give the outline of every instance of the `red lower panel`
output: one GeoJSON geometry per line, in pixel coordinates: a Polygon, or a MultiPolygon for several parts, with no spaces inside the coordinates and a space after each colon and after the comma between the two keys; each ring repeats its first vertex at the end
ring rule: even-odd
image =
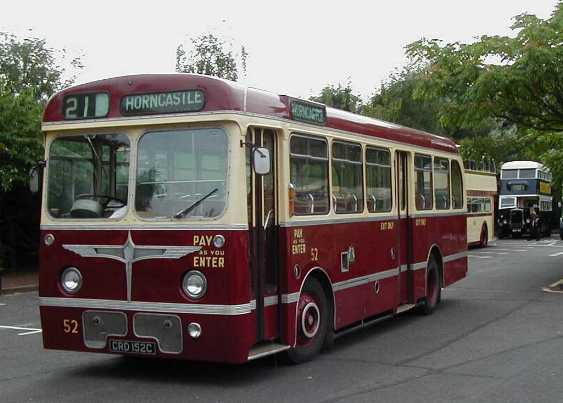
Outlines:
{"type": "MultiPolygon", "coordinates": [[[[179,354],[171,354],[157,353],[158,357],[203,361],[211,361],[235,363],[242,363],[247,361],[249,351],[255,341],[255,317],[253,313],[244,315],[228,316],[183,314],[177,314],[180,318],[183,329],[183,352],[179,354]],[[200,324],[202,328],[202,335],[197,339],[192,339],[187,333],[186,328],[189,323],[194,321],[200,324]]],[[[43,331],[43,342],[45,348],[52,349],[110,353],[108,347],[101,349],[91,349],[84,346],[82,328],[82,312],[86,309],[78,308],[41,307],[40,312],[43,331]],[[74,334],[73,320],[79,324],[74,334]],[[68,326],[65,333],[65,319],[68,326]]],[[[126,312],[128,319],[128,335],[122,339],[146,341],[148,340],[135,337],[132,331],[132,317],[135,312],[126,312]]]]}
{"type": "Polygon", "coordinates": [[[349,288],[335,292],[336,329],[340,328],[361,320],[365,317],[364,313],[365,303],[365,297],[367,290],[367,284],[355,287],[349,288]]]}
{"type": "Polygon", "coordinates": [[[398,292],[399,285],[398,281],[398,277],[391,277],[381,280],[369,282],[366,289],[367,302],[366,309],[366,315],[367,317],[376,315],[395,308],[397,304],[398,292]]]}
{"type": "Polygon", "coordinates": [[[422,298],[426,297],[426,267],[413,271],[414,297],[415,302],[422,298]]]}

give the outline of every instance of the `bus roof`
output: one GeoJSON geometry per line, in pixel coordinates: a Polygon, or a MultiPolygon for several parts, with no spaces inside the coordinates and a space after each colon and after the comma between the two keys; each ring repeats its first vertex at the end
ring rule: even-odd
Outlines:
{"type": "MultiPolygon", "coordinates": [[[[56,94],[50,99],[45,109],[43,119],[45,123],[64,122],[63,101],[66,96],[73,94],[109,93],[109,110],[104,119],[124,118],[120,108],[122,97],[134,94],[148,94],[188,90],[201,90],[205,95],[205,102],[199,112],[217,112],[221,111],[244,112],[284,119],[290,119],[290,100],[294,98],[244,86],[237,83],[213,77],[194,74],[176,73],[172,74],[153,74],[124,76],[106,79],[71,87],[56,94]]],[[[325,127],[356,133],[458,154],[456,144],[450,139],[376,119],[328,107],[327,106],[325,127]]]]}
{"type": "Polygon", "coordinates": [[[547,168],[542,164],[534,161],[511,161],[504,163],[501,167],[501,169],[535,169],[546,170],[547,172],[547,168]]]}

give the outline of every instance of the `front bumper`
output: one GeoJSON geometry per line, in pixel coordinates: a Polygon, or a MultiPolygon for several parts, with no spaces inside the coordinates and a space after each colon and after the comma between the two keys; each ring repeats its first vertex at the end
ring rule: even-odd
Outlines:
{"type": "Polygon", "coordinates": [[[156,312],[149,312],[69,307],[41,306],[40,311],[43,333],[44,347],[48,349],[68,350],[89,352],[111,353],[109,340],[149,342],[157,342],[156,356],[167,358],[174,358],[198,361],[208,361],[238,363],[246,362],[251,348],[255,341],[255,312],[237,315],[214,315],[156,312]],[[187,326],[194,321],[202,327],[201,337],[194,339],[188,335],[187,326]]]}

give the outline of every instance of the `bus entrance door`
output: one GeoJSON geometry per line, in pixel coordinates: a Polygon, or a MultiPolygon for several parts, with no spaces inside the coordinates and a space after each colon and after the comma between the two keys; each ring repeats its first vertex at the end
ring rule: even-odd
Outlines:
{"type": "Polygon", "coordinates": [[[247,147],[247,174],[249,221],[249,225],[251,237],[250,248],[250,254],[252,273],[252,288],[256,304],[257,332],[257,341],[278,339],[280,332],[279,325],[280,321],[278,305],[279,295],[278,279],[279,275],[278,250],[277,184],[276,143],[276,138],[274,130],[261,128],[250,128],[247,134],[246,142],[269,150],[271,164],[270,173],[266,175],[256,175],[251,165],[250,156],[251,147],[247,147]]]}
{"type": "Polygon", "coordinates": [[[396,188],[396,204],[398,207],[398,223],[397,240],[399,275],[398,305],[402,305],[412,303],[411,296],[413,287],[412,280],[412,270],[410,270],[413,244],[411,222],[412,208],[409,195],[412,191],[409,187],[409,169],[410,153],[403,151],[396,151],[395,159],[396,179],[397,183],[396,188]]]}

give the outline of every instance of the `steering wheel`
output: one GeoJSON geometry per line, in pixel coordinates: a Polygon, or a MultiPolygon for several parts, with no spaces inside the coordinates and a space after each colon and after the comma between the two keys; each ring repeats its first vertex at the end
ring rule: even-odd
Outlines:
{"type": "Polygon", "coordinates": [[[76,200],[87,199],[106,199],[105,203],[101,201],[99,202],[102,203],[104,208],[108,205],[111,200],[115,201],[119,203],[120,203],[120,205],[115,207],[124,207],[127,203],[121,199],[118,198],[113,196],[108,195],[88,194],[80,194],[76,199],[76,200]]]}

